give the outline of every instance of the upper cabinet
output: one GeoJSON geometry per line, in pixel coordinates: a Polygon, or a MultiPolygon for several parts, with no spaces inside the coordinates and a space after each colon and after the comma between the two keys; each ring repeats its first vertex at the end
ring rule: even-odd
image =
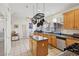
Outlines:
{"type": "Polygon", "coordinates": [[[79,29],[79,9],[76,9],[75,12],[75,29],[79,29]]]}
{"type": "Polygon", "coordinates": [[[77,10],[74,10],[64,13],[64,28],[67,29],[79,29],[79,9],[75,9],[77,10]]]}
{"type": "Polygon", "coordinates": [[[67,29],[73,29],[74,27],[74,11],[69,11],[71,12],[64,13],[64,28],[67,29]]]}

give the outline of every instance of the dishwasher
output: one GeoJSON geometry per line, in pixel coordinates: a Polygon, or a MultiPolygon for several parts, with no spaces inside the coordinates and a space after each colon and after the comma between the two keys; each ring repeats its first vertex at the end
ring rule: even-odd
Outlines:
{"type": "Polygon", "coordinates": [[[66,48],[66,44],[64,39],[60,38],[57,38],[57,48],[63,51],[64,51],[64,48],[66,48]]]}

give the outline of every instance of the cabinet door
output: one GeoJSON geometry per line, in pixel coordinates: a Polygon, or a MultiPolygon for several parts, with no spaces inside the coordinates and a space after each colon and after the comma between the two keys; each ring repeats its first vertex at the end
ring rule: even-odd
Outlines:
{"type": "Polygon", "coordinates": [[[70,19],[69,24],[69,28],[71,29],[75,29],[75,21],[74,23],[75,19],[75,16],[74,11],[75,10],[69,12],[69,21],[70,19]]]}
{"type": "Polygon", "coordinates": [[[56,37],[53,37],[53,46],[56,47],[57,47],[57,42],[56,37]]]}
{"type": "Polygon", "coordinates": [[[69,24],[68,26],[69,21],[68,18],[68,13],[64,13],[64,28],[67,29],[68,29],[69,24]]]}
{"type": "Polygon", "coordinates": [[[44,56],[48,54],[48,40],[41,40],[43,41],[38,41],[37,46],[37,56],[44,56]]]}
{"type": "Polygon", "coordinates": [[[52,35],[51,40],[51,44],[53,47],[57,47],[57,43],[56,36],[52,35]]]}
{"type": "Polygon", "coordinates": [[[50,34],[48,38],[48,42],[51,46],[52,43],[52,39],[50,34]]]}
{"type": "Polygon", "coordinates": [[[64,28],[67,29],[74,29],[74,25],[75,27],[74,22],[74,11],[71,11],[64,14],[64,28]]]}
{"type": "Polygon", "coordinates": [[[47,34],[45,34],[42,36],[48,38],[48,44],[51,44],[52,40],[51,42],[51,36],[47,34]]]}
{"type": "Polygon", "coordinates": [[[79,29],[79,9],[76,9],[75,12],[75,29],[79,29]]]}
{"type": "Polygon", "coordinates": [[[32,55],[36,56],[37,54],[37,42],[34,40],[32,40],[32,55]]]}
{"type": "Polygon", "coordinates": [[[66,41],[66,46],[69,46],[75,43],[76,41],[72,38],[68,38],[66,41]]]}

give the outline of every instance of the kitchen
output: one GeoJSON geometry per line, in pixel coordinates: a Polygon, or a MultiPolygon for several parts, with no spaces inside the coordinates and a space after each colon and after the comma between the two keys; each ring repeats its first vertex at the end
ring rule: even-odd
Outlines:
{"type": "Polygon", "coordinates": [[[79,25],[78,18],[79,20],[78,14],[79,16],[79,9],[77,8],[72,8],[72,9],[65,11],[61,13],[58,13],[61,15],[57,15],[53,17],[53,21],[49,21],[51,22],[49,23],[48,24],[44,19],[44,15],[42,13],[40,14],[36,14],[33,18],[32,20],[33,24],[37,24],[37,28],[31,37],[32,40],[33,38],[32,43],[31,41],[33,55],[39,56],[44,55],[48,55],[48,52],[47,52],[49,48],[49,46],[54,47],[62,51],[62,53],[59,53],[58,56],[78,56],[79,50],[78,51],[79,47],[79,44],[78,46],[79,40],[78,42],[79,32],[78,34],[79,30],[78,31],[79,26],[78,23],[79,25]],[[44,24],[43,25],[41,24],[42,22],[41,23],[42,19],[44,23],[45,22],[46,22],[45,25],[48,27],[44,29],[45,26],[43,26],[44,24]],[[50,25],[50,23],[54,23],[53,24],[53,26],[50,25]],[[52,32],[50,28],[53,28],[53,30],[52,32]],[[40,22],[39,20],[40,19],[40,22]],[[46,30],[48,31],[45,31],[46,30]]]}
{"type": "MultiPolygon", "coordinates": [[[[6,7],[7,12],[6,12],[8,16],[9,20],[9,22],[7,22],[8,26],[7,27],[11,25],[11,28],[8,28],[7,33],[8,31],[7,35],[10,37],[5,36],[7,37],[7,40],[4,39],[5,43],[7,44],[5,50],[6,48],[6,52],[7,51],[5,55],[7,54],[9,56],[78,56],[79,54],[79,32],[78,34],[79,30],[79,4],[77,3],[9,3],[5,4],[0,4],[2,8],[2,9],[1,13],[5,8],[6,7]],[[6,6],[7,4],[7,8],[6,6]],[[3,7],[4,5],[4,9],[3,7]]],[[[6,15],[6,17],[5,20],[7,17],[6,15]]],[[[1,14],[0,16],[1,18],[1,14]]],[[[5,48],[5,45],[4,46],[5,48]]]]}

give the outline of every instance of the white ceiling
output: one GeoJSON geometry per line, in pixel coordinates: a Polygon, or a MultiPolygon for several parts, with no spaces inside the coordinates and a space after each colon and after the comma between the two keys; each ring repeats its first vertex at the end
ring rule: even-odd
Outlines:
{"type": "Polygon", "coordinates": [[[35,16],[33,15],[36,14],[38,12],[44,12],[46,16],[57,13],[58,12],[62,12],[60,11],[65,10],[76,6],[79,5],[79,4],[75,3],[44,3],[46,4],[40,3],[39,4],[33,3],[13,3],[9,4],[9,5],[11,9],[12,15],[18,16],[19,18],[23,18],[35,16]]]}
{"type": "Polygon", "coordinates": [[[23,17],[27,16],[28,17],[29,16],[30,17],[34,15],[34,13],[36,13],[38,9],[38,12],[44,12],[46,15],[54,14],[63,10],[64,10],[68,9],[77,5],[79,5],[79,4],[75,3],[69,3],[71,4],[67,3],[48,3],[44,4],[40,3],[40,4],[26,3],[17,3],[15,4],[16,3],[10,4],[9,4],[13,14],[14,13],[15,13],[19,16],[23,17]],[[40,10],[41,11],[39,11],[39,10],[40,10]]]}
{"type": "Polygon", "coordinates": [[[54,3],[50,4],[46,4],[46,8],[45,11],[46,15],[50,15],[53,14],[64,11],[65,10],[69,9],[78,5],[79,5],[79,4],[71,3],[54,3]],[[49,13],[46,13],[47,12],[49,13]]]}

